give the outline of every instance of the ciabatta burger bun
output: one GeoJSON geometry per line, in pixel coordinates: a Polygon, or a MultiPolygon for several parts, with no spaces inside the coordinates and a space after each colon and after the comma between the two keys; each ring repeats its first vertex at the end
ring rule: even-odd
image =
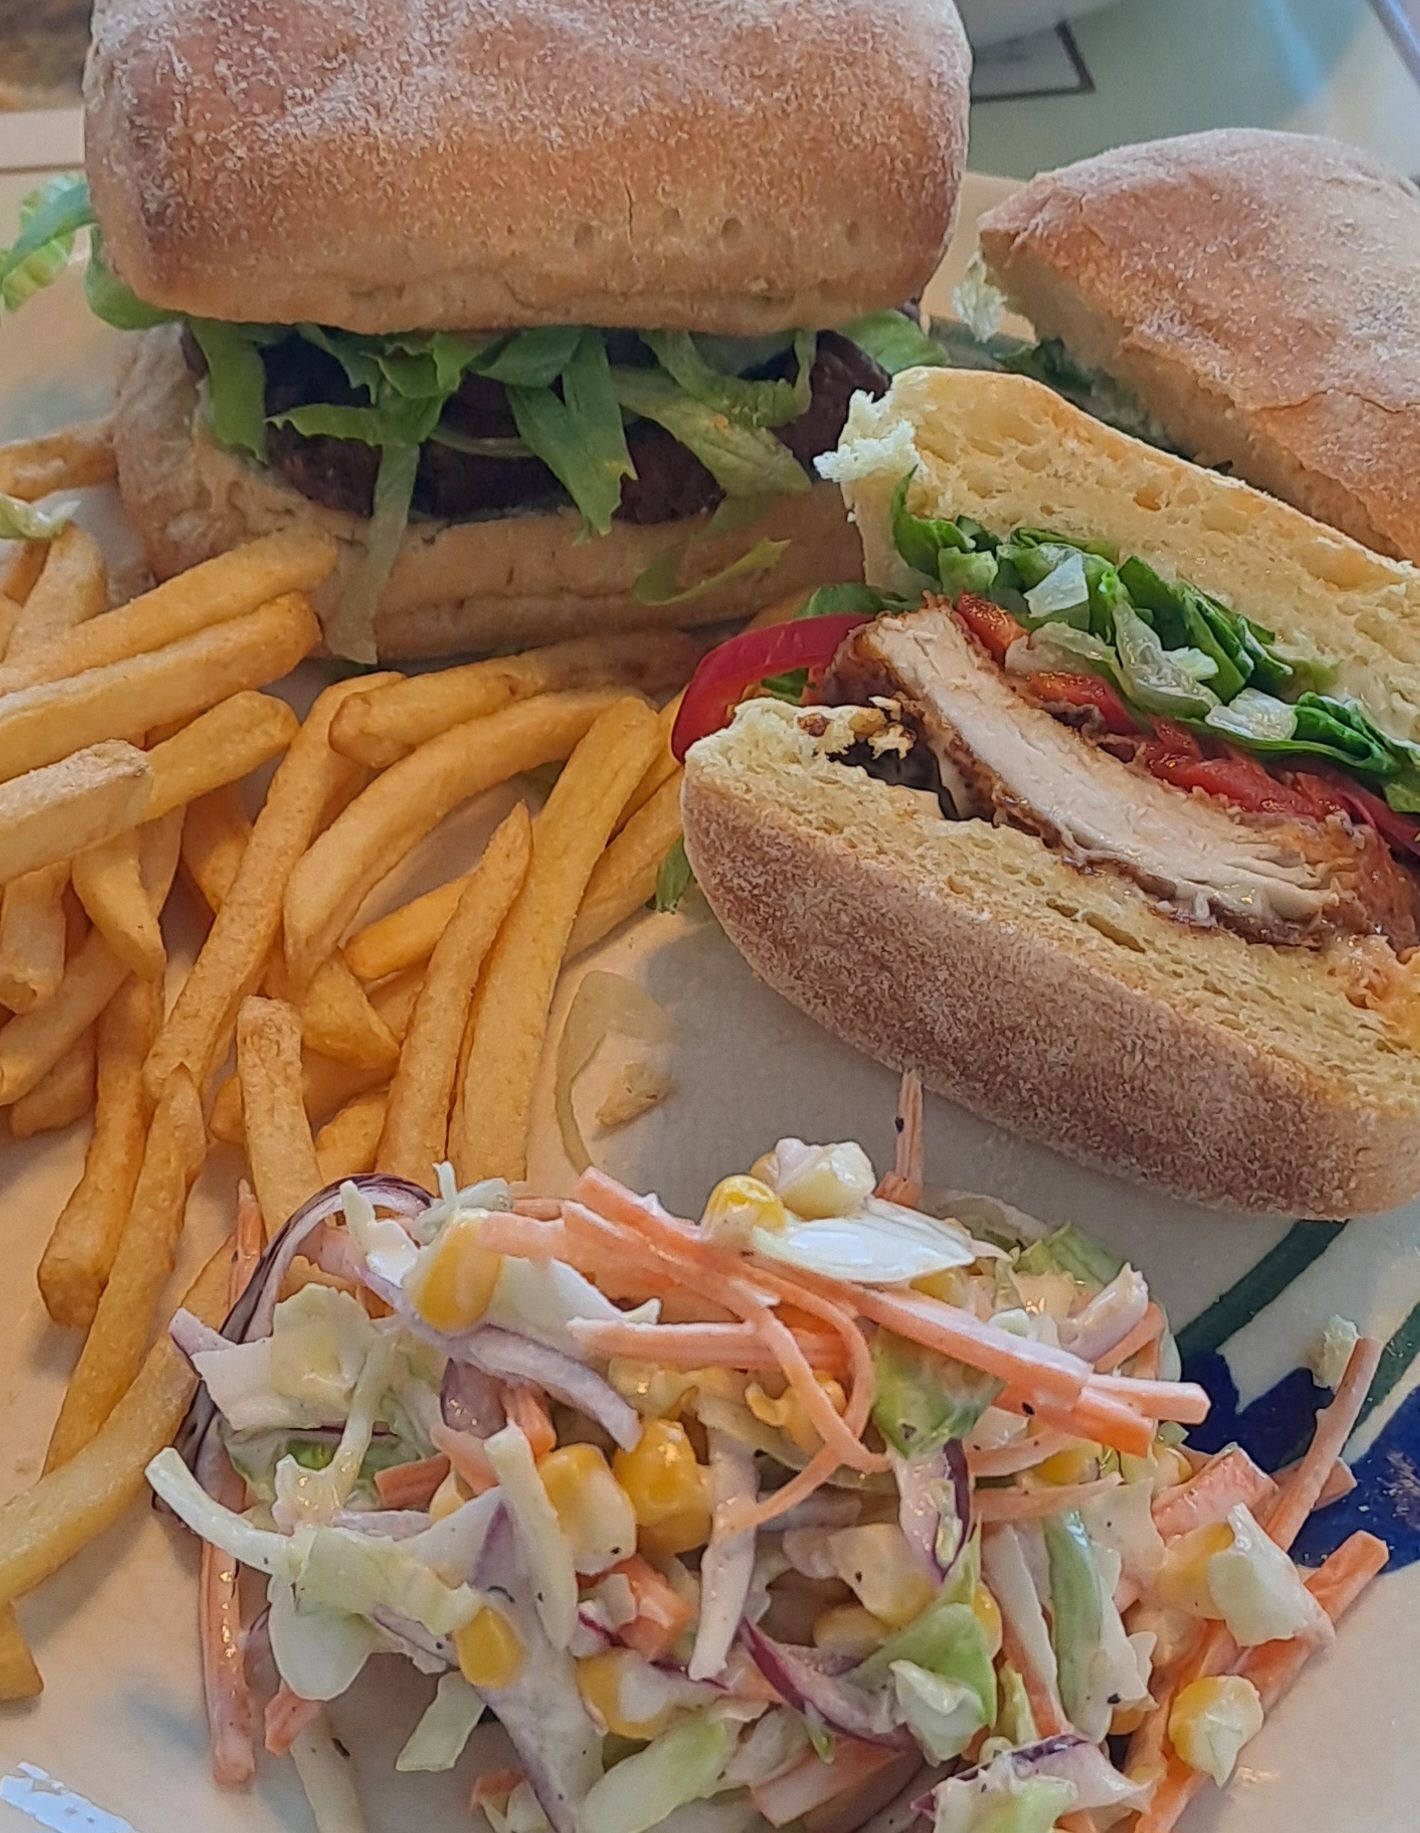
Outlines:
{"type": "Polygon", "coordinates": [[[1073,361],[1127,386],[1174,446],[1208,465],[1226,462],[1241,476],[1383,553],[1420,561],[1420,471],[1413,459],[1420,436],[1420,191],[1410,179],[1357,148],[1316,136],[1247,129],[1225,129],[1115,149],[1036,178],[984,215],[978,229],[988,273],[1042,337],[1061,340],[1073,361]]]}
{"type": "MultiPolygon", "coordinates": [[[[1338,1216],[1391,1208],[1420,1189],[1420,1038],[1410,973],[1378,938],[1336,937],[1317,947],[1278,945],[1187,914],[1122,871],[1012,821],[1009,795],[988,818],[946,819],[933,797],[848,766],[842,757],[883,712],[749,701],[728,728],[690,748],[684,794],[686,850],[714,911],[751,966],[772,986],[849,1042],[991,1119],[1082,1159],[1202,1202],[1258,1211],[1338,1216]],[[1385,958],[1385,996],[1372,999],[1357,956],[1385,958]]],[[[971,517],[995,533],[1041,526],[1143,557],[1166,578],[1187,578],[1309,653],[1342,657],[1339,682],[1399,739],[1420,731],[1420,571],[1377,556],[1277,501],[1117,434],[1031,381],[969,372],[917,370],[900,377],[883,402],[856,401],[834,466],[863,539],[868,579],[908,594],[923,588],[895,551],[888,524],[893,490],[913,471],[908,503],[918,516],[971,517]]],[[[861,650],[924,642],[946,610],[883,619],[858,643],[861,650]]],[[[1169,788],[1179,821],[1220,817],[1213,799],[1169,788]]],[[[1106,756],[1100,764],[1138,785],[1130,767],[1106,756]]],[[[1037,786],[1027,780],[999,786],[1028,798],[1037,786]]]]}
{"type": "MultiPolygon", "coordinates": [[[[413,520],[405,533],[376,617],[375,638],[381,655],[421,658],[517,647],[625,628],[690,627],[748,616],[771,599],[860,571],[861,553],[836,486],[821,482],[805,493],[776,499],[751,529],[709,536],[710,514],[650,527],[616,522],[607,536],[587,540],[576,511],[528,512],[469,521],[413,520]],[[685,602],[651,606],[637,602],[632,586],[671,543],[694,542],[691,567],[711,576],[763,537],[789,543],[768,572],[741,575],[685,602]]],[[[119,387],[115,435],[121,495],[155,577],[164,579],[247,540],[295,525],[315,526],[336,537],[341,553],[335,571],[312,599],[327,628],[362,559],[364,519],[313,502],[265,468],[215,444],[207,427],[196,380],[183,357],[177,326],[164,326],[143,335],[119,387]]]]}

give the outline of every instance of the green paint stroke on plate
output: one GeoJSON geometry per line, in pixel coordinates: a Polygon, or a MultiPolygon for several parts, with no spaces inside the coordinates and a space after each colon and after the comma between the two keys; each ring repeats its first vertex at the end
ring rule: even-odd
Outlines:
{"type": "Polygon", "coordinates": [[[1340,1237],[1345,1224],[1325,1221],[1298,1221],[1267,1254],[1178,1334],[1178,1348],[1184,1361],[1216,1353],[1241,1327],[1273,1301],[1340,1237]]]}
{"type": "Polygon", "coordinates": [[[1418,1303],[1387,1343],[1382,1353],[1376,1374],[1357,1421],[1357,1430],[1376,1408],[1382,1404],[1420,1353],[1420,1305],[1418,1303]]]}

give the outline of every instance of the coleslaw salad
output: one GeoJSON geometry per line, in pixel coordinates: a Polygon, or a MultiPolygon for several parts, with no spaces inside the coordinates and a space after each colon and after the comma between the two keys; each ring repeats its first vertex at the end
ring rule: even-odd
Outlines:
{"type": "Polygon", "coordinates": [[[1307,1517],[1347,1487],[1341,1454],[1377,1366],[1375,1340],[1343,1338],[1335,1395],[1304,1458],[1273,1480],[1235,1446],[1205,1458],[1185,1443],[1208,1398],[1179,1375],[1172,1337],[1142,1275],[1071,1226],[1048,1233],[987,1199],[945,1206],[921,1191],[917,1091],[907,1088],[899,1165],[881,1180],[860,1147],[784,1140],[745,1174],[724,1178],[692,1222],[590,1168],[567,1200],[529,1199],[496,1182],[461,1191],[441,1166],[437,1196],[396,1178],[361,1177],[319,1194],[255,1257],[256,1223],[240,1228],[233,1311],[220,1334],[179,1312],[171,1332],[203,1383],[177,1443],[149,1466],[151,1487],[205,1543],[201,1616],[214,1776],[229,1784],[253,1774],[258,1721],[268,1750],[292,1752],[318,1815],[352,1811],[323,1715],[377,1654],[400,1654],[436,1684],[397,1761],[401,1770],[454,1768],[481,1718],[497,1719],[511,1755],[506,1768],[470,1776],[470,1812],[498,1833],[735,1833],[802,1822],[808,1833],[904,1833],[920,1818],[938,1833],[1080,1833],[1109,1826],[1167,1833],[1200,1788],[1225,1783],[1271,1707],[1386,1559],[1382,1542],[1358,1532],[1312,1574],[1289,1555],[1307,1517]],[[244,1622],[237,1567],[265,1592],[244,1622]],[[261,1715],[252,1693],[264,1668],[276,1681],[261,1715]]]}

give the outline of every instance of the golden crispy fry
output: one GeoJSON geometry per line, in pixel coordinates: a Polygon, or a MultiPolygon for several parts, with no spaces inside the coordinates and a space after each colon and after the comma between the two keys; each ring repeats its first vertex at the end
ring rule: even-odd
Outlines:
{"type": "Polygon", "coordinates": [[[240,861],[236,877],[154,1047],[145,1073],[151,1097],[155,1098],[174,1064],[185,1062],[204,1090],[230,1043],[240,1002],[255,990],[278,934],[282,898],[295,865],[305,852],[329,796],[355,766],[333,752],[328,743],[330,719],[344,698],[366,685],[366,677],[331,685],[320,695],[277,770],[240,861]]]}
{"type": "Polygon", "coordinates": [[[321,630],[307,599],[293,594],[218,626],[184,638],[152,653],[0,696],[0,780],[39,768],[100,739],[139,738],[152,726],[199,713],[230,695],[271,681],[290,671],[318,642],[321,630]]]}
{"type": "Polygon", "coordinates": [[[154,1310],[173,1267],[188,1195],[206,1154],[206,1135],[201,1105],[191,1078],[181,1067],[171,1076],[155,1109],[132,1202],[106,1286],[68,1388],[50,1442],[45,1468],[48,1472],[65,1463],[93,1437],[138,1374],[150,1336],[154,1310]]]}
{"type": "Polygon", "coordinates": [[[107,568],[103,553],[93,536],[72,522],[51,542],[43,570],[25,602],[13,628],[5,652],[6,663],[18,663],[77,626],[108,610],[107,568]]]}
{"type": "Polygon", "coordinates": [[[0,785],[0,883],[7,883],[43,866],[69,859],[77,850],[127,830],[141,820],[153,774],[147,758],[133,746],[115,739],[90,744],[0,785]]]}
{"type": "Polygon", "coordinates": [[[36,1697],[43,1691],[43,1681],[31,1651],[25,1640],[12,1604],[7,1603],[0,1607],[0,1702],[14,1702],[36,1697]]]}
{"type": "Polygon", "coordinates": [[[418,997],[390,1089],[386,1118],[375,1161],[382,1170],[429,1186],[435,1164],[445,1157],[450,1108],[470,1003],[479,972],[526,877],[531,853],[531,823],[525,806],[518,803],[494,833],[477,868],[469,876],[454,914],[432,951],[426,981],[418,997]]]}
{"type": "Polygon", "coordinates": [[[377,1162],[377,1151],[386,1113],[387,1091],[377,1089],[355,1097],[338,1110],[316,1134],[315,1145],[322,1184],[330,1184],[374,1170],[377,1162]]]}
{"type": "Polygon", "coordinates": [[[486,717],[514,701],[551,692],[615,685],[652,694],[687,680],[705,646],[682,632],[666,630],[584,637],[485,661],[416,676],[351,699],[332,727],[332,744],[350,758],[383,769],[429,739],[473,719],[486,717]]]}
{"type": "Polygon", "coordinates": [[[106,1007],[96,1026],[97,1068],[94,1128],[80,1181],[61,1212],[38,1268],[38,1283],[48,1313],[57,1324],[85,1328],[92,1322],[129,1211],[142,1162],[149,1109],[142,1080],[142,1067],[162,1019],[162,985],[129,977],[106,1007]]]}
{"type": "Polygon", "coordinates": [[[598,861],[585,891],[567,948],[569,960],[595,944],[646,904],[654,893],[661,864],[682,833],[680,806],[681,773],[678,768],[674,777],[665,782],[613,840],[598,861]]]}
{"type": "Polygon", "coordinates": [[[471,874],[465,874],[416,898],[355,932],[342,950],[348,964],[361,980],[372,983],[400,970],[426,961],[450,920],[471,874]]]}
{"type": "Polygon", "coordinates": [[[11,881],[0,894],[0,1004],[14,1012],[28,1011],[42,1004],[56,992],[64,971],[67,921],[63,894],[69,881],[69,865],[61,860],[11,881]]]}
{"type": "Polygon", "coordinates": [[[614,831],[618,835],[633,817],[647,804],[663,784],[679,773],[680,766],[671,748],[671,741],[675,720],[684,697],[683,689],[663,707],[659,716],[662,740],[660,749],[621,813],[614,831]]]}
{"type": "Polygon", "coordinates": [[[288,748],[300,724],[290,705],[275,697],[248,689],[221,702],[148,751],[154,777],[147,812],[150,819],[239,780],[288,748]]]}
{"type": "MultiPolygon", "coordinates": [[[[307,1050],[303,1055],[302,1073],[303,1105],[312,1124],[320,1124],[353,1099],[379,1088],[387,1081],[386,1071],[359,1068],[307,1050]]],[[[371,991],[372,1006],[397,1039],[402,1040],[407,1031],[413,1007],[424,978],[422,966],[397,975],[371,991]]],[[[242,1145],[244,1138],[239,1085],[235,1076],[228,1077],[217,1090],[208,1122],[213,1138],[225,1144],[242,1145]]]]}
{"type": "Polygon", "coordinates": [[[605,711],[571,755],[534,826],[532,861],[519,894],[490,954],[479,996],[470,1051],[463,1080],[457,1135],[451,1130],[451,1155],[461,1182],[489,1176],[524,1177],[532,1089],[554,987],[579,904],[619,812],[649,764],[661,739],[657,719],[644,702],[627,698],[605,711]]]}
{"type": "Polygon", "coordinates": [[[48,551],[48,542],[35,540],[16,543],[12,546],[0,574],[0,592],[17,605],[23,605],[43,570],[48,551]]]}
{"type": "MultiPolygon", "coordinates": [[[[0,667],[0,693],[79,675],[157,650],[253,611],[288,594],[311,591],[329,575],[337,558],[335,542],[317,530],[292,530],[264,537],[186,571],[118,609],[79,627],[14,666],[0,667]]],[[[159,725],[165,716],[157,714],[150,723],[159,725]]]]}
{"type": "MultiPolygon", "coordinates": [[[[118,1518],[142,1489],[146,1464],[172,1438],[197,1383],[188,1363],[163,1331],[145,1357],[138,1375],[95,1436],[70,1461],[0,1507],[0,1602],[8,1602],[34,1588],[118,1518]]],[[[209,1325],[217,1326],[226,1314],[231,1247],[230,1240],[208,1261],[183,1300],[183,1305],[209,1325]]]]}
{"type": "Polygon", "coordinates": [[[0,592],[0,656],[4,655],[8,647],[10,638],[23,613],[23,605],[0,592]]]}
{"type": "Polygon", "coordinates": [[[229,895],[253,827],[237,785],[230,784],[196,799],[188,808],[183,830],[181,856],[186,873],[214,915],[229,895]]]}
{"type": "Polygon", "coordinates": [[[241,1003],[236,1030],[237,1075],[241,1091],[245,1143],[254,1191],[270,1236],[321,1186],[319,1166],[302,1098],[302,1069],[299,1025],[293,1009],[285,1002],[249,996],[241,1003]]]}
{"type": "Polygon", "coordinates": [[[72,863],[73,888],[92,924],[126,968],[146,979],[160,979],[166,967],[166,954],[157,917],[144,890],[140,870],[140,829],[126,832],[77,854],[72,863]]]}
{"type": "Polygon", "coordinates": [[[340,939],[341,932],[370,890],[460,802],[521,772],[566,757],[599,714],[619,698],[608,690],[591,690],[519,701],[486,719],[472,721],[437,736],[375,779],[319,838],[292,874],[284,905],[285,957],[297,984],[304,984],[340,939]]]}
{"type": "Polygon", "coordinates": [[[32,1090],[13,1105],[10,1115],[10,1129],[14,1138],[21,1139],[67,1127],[89,1112],[94,1105],[96,1082],[96,1053],[95,1028],[91,1027],[76,1041],[39,1081],[32,1090]]]}
{"type": "MultiPolygon", "coordinates": [[[[0,1106],[11,1104],[28,1091],[108,1005],[125,977],[126,970],[99,933],[92,931],[68,962],[58,991],[45,1006],[15,1017],[0,1032],[0,1106]]],[[[141,870],[154,910],[162,909],[175,872],[181,816],[173,814],[145,827],[141,870]]]]}
{"type": "Polygon", "coordinates": [[[85,423],[77,423],[47,435],[9,442],[0,447],[0,491],[24,501],[34,501],[53,492],[89,486],[109,480],[116,474],[111,416],[85,423]]]}

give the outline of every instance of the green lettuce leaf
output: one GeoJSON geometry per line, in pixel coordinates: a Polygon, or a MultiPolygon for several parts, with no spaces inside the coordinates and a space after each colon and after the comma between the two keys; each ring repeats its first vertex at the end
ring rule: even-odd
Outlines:
{"type": "Polygon", "coordinates": [[[207,364],[209,422],[214,438],[225,448],[245,451],[260,463],[266,458],[265,376],[260,353],[261,344],[272,339],[263,329],[204,319],[189,320],[191,330],[207,364]]]}
{"type": "Polygon", "coordinates": [[[1016,1264],[1020,1271],[1035,1275],[1063,1271],[1092,1292],[1103,1288],[1119,1275],[1126,1264],[1124,1259],[1080,1230],[1073,1223],[1066,1223],[1041,1240],[1033,1243],[1017,1256],[1016,1264]]]}
{"type": "Polygon", "coordinates": [[[985,1633],[970,1604],[945,1595],[928,1606],[912,1623],[886,1637],[878,1650],[851,1672],[853,1681],[870,1689],[884,1682],[897,1664],[909,1664],[968,1687],[979,1701],[982,1725],[993,1722],[997,1709],[997,1687],[993,1661],[985,1633]]]}
{"type": "Polygon", "coordinates": [[[892,377],[908,368],[926,366],[949,366],[951,359],[941,343],[902,311],[888,310],[867,315],[841,328],[841,334],[860,347],[892,377]]]}
{"type": "Polygon", "coordinates": [[[803,493],[811,488],[811,480],[792,453],[766,429],[743,424],[693,398],[665,372],[614,367],[610,372],[616,399],[627,413],[657,422],[698,458],[728,496],[758,496],[803,493]]]}
{"type": "Polygon", "coordinates": [[[563,398],[559,398],[550,387],[510,385],[507,394],[519,435],[565,487],[591,529],[605,535],[620,501],[622,480],[635,475],[626,440],[613,379],[601,334],[590,330],[582,334],[562,374],[563,398]]]}
{"type": "Polygon", "coordinates": [[[975,550],[975,541],[951,519],[919,517],[907,509],[907,496],[916,468],[903,476],[895,488],[890,507],[890,532],[897,551],[906,564],[930,580],[939,578],[938,557],[942,551],[969,553],[975,550]]]}
{"type": "Polygon", "coordinates": [[[925,1456],[951,1439],[964,1437],[1003,1388],[1001,1381],[880,1328],[871,1344],[876,1386],[872,1418],[887,1443],[903,1457],[925,1456]]]}
{"type": "Polygon", "coordinates": [[[768,570],[777,564],[790,545],[788,540],[765,537],[718,571],[684,586],[680,580],[680,568],[694,547],[692,540],[666,548],[639,576],[633,584],[633,595],[639,603],[652,606],[681,604],[692,601],[737,578],[768,570]]]}
{"type": "Polygon", "coordinates": [[[660,913],[673,913],[696,881],[685,850],[683,839],[678,839],[668,851],[659,870],[652,902],[653,909],[660,913]]]}
{"type": "Polygon", "coordinates": [[[124,331],[137,331],[176,321],[181,315],[146,304],[126,284],[117,278],[107,264],[99,230],[91,230],[89,259],[85,270],[84,285],[87,304],[96,317],[113,328],[124,331]]]}
{"type": "Polygon", "coordinates": [[[364,664],[376,661],[375,615],[406,530],[419,459],[418,443],[384,443],[374,490],[372,514],[366,528],[363,558],[346,591],[340,596],[327,633],[332,652],[364,664]]]}
{"type": "Polygon", "coordinates": [[[872,617],[888,611],[910,609],[911,601],[859,581],[818,587],[795,615],[796,620],[822,616],[864,613],[872,617]]]}
{"type": "Polygon", "coordinates": [[[69,261],[78,232],[93,225],[95,220],[86,179],[79,172],[57,176],[26,196],[19,206],[20,231],[14,243],[0,254],[0,306],[11,311],[58,278],[69,261]]]}
{"type": "Polygon", "coordinates": [[[639,335],[663,368],[692,399],[752,427],[773,428],[799,418],[809,407],[811,374],[817,342],[815,333],[803,331],[794,333],[795,380],[754,381],[726,371],[708,360],[694,338],[687,332],[645,331],[639,335]]]}
{"type": "Polygon", "coordinates": [[[31,504],[0,492],[0,540],[19,540],[52,541],[73,519],[67,515],[39,509],[31,504]]]}
{"type": "Polygon", "coordinates": [[[504,385],[537,388],[549,387],[582,355],[585,361],[584,344],[592,339],[604,349],[603,333],[574,326],[533,328],[515,334],[492,355],[479,357],[473,365],[479,374],[504,385]]]}

